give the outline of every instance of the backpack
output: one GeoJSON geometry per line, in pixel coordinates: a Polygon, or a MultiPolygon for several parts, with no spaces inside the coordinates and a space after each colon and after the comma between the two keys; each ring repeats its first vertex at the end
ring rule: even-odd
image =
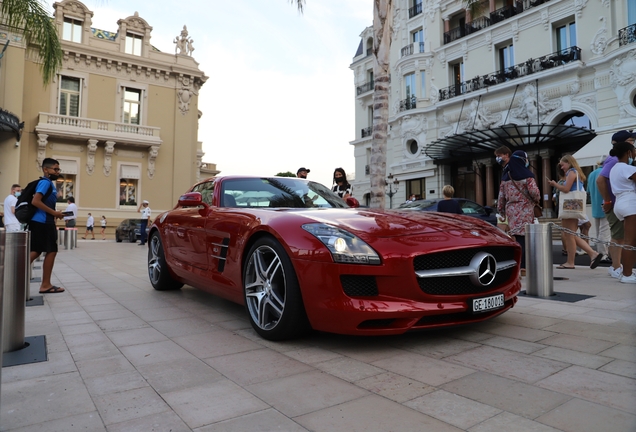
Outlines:
{"type": "MultiPolygon", "coordinates": [[[[15,207],[15,216],[20,223],[28,224],[35,215],[37,208],[31,203],[36,191],[37,186],[41,179],[45,178],[40,176],[40,178],[29,183],[22,191],[20,197],[18,197],[15,207]]],[[[49,197],[53,189],[53,185],[51,184],[50,188],[43,197],[43,201],[49,197]]]]}

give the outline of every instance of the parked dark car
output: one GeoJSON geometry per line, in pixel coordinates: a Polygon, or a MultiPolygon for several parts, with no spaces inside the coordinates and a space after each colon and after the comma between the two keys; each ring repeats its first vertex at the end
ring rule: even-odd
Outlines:
{"type": "MultiPolygon", "coordinates": [[[[124,219],[119,225],[116,229],[115,238],[117,242],[122,242],[122,240],[126,239],[133,243],[140,239],[140,231],[141,219],[124,219]]],[[[149,231],[149,226],[146,229],[147,234],[149,231]]]]}
{"type": "MultiPolygon", "coordinates": [[[[473,201],[462,198],[454,198],[460,205],[464,214],[470,216],[475,217],[481,220],[489,223],[495,226],[497,225],[497,219],[494,209],[488,206],[483,206],[473,201]]],[[[400,205],[400,210],[437,211],[437,203],[443,199],[440,198],[436,199],[430,199],[418,200],[400,205]]]]}

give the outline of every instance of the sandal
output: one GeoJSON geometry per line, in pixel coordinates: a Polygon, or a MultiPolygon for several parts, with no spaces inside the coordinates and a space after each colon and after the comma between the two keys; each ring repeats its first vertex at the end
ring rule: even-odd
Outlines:
{"type": "Polygon", "coordinates": [[[563,265],[560,265],[555,268],[557,269],[575,269],[575,267],[571,267],[563,265]]]}
{"type": "Polygon", "coordinates": [[[599,253],[598,253],[596,257],[591,261],[590,267],[591,269],[595,269],[600,263],[603,257],[603,254],[599,253]]]}
{"type": "Polygon", "coordinates": [[[49,293],[60,293],[66,291],[62,288],[57,286],[53,286],[48,289],[43,291],[39,291],[40,294],[49,293]]]}

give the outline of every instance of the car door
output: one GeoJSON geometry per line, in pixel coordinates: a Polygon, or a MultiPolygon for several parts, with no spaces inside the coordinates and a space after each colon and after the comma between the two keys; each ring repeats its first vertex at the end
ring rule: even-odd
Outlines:
{"type": "MultiPolygon", "coordinates": [[[[171,211],[169,215],[169,233],[170,241],[169,249],[173,258],[179,261],[185,266],[192,266],[204,270],[208,269],[207,247],[205,229],[206,218],[210,210],[198,206],[196,207],[179,207],[171,211]]],[[[208,189],[213,189],[213,182],[207,182],[195,186],[192,191],[201,193],[204,202],[209,204],[211,200],[211,193],[208,193],[208,189]]]]}

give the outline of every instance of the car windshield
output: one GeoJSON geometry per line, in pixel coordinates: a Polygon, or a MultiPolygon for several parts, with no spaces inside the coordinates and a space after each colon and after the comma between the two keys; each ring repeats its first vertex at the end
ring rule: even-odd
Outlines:
{"type": "Polygon", "coordinates": [[[434,205],[436,201],[428,200],[419,200],[417,201],[411,202],[400,205],[399,209],[404,210],[419,210],[430,207],[430,206],[434,205]]]}
{"type": "Polygon", "coordinates": [[[329,189],[318,183],[295,178],[287,178],[273,177],[266,178],[230,179],[223,181],[222,185],[224,206],[231,207],[261,207],[284,208],[348,208],[346,202],[340,198],[329,189]]]}

